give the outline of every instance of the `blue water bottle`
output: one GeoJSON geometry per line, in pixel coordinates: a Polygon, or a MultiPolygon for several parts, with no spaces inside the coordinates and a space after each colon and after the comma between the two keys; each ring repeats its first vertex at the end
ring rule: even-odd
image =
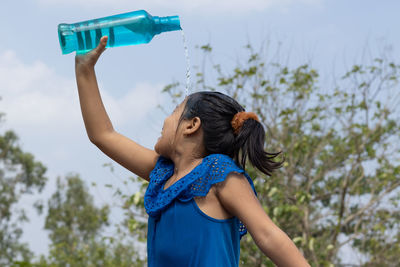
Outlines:
{"type": "Polygon", "coordinates": [[[174,16],[162,17],[152,16],[144,10],[130,12],[91,20],[70,24],[63,23],[58,25],[58,32],[60,45],[62,50],[62,54],[67,54],[72,52],[83,53],[89,51],[97,46],[102,36],[108,36],[107,47],[114,47],[130,45],[141,44],[150,42],[155,35],[163,32],[181,30],[179,16],[174,16]]]}

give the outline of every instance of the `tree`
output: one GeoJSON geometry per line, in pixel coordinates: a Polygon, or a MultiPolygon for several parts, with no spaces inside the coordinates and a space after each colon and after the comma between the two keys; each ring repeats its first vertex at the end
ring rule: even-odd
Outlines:
{"type": "MultiPolygon", "coordinates": [[[[18,201],[25,195],[30,195],[41,191],[44,187],[47,180],[45,176],[46,168],[41,162],[36,161],[33,155],[22,150],[18,143],[18,138],[15,132],[9,130],[0,136],[0,266],[9,266],[14,262],[19,260],[26,261],[33,255],[26,244],[20,241],[22,233],[21,223],[27,222],[28,218],[24,209],[18,206],[18,201]]],[[[34,206],[40,212],[41,207],[40,202],[34,202],[34,206]]],[[[4,115],[0,112],[0,121],[4,115]]]]}
{"type": "MultiPolygon", "coordinates": [[[[144,208],[144,194],[148,184],[148,182],[137,176],[129,177],[125,180],[122,179],[115,174],[113,164],[111,163],[106,163],[103,167],[107,167],[114,177],[118,179],[126,186],[129,184],[139,184],[140,186],[138,191],[133,194],[128,190],[124,190],[115,185],[108,184],[105,186],[113,191],[113,195],[118,197],[117,205],[119,209],[123,209],[125,217],[121,223],[117,225],[117,234],[124,237],[125,240],[134,246],[134,244],[144,247],[147,245],[147,222],[148,216],[144,208]]],[[[135,250],[138,253],[134,262],[137,262],[138,266],[143,266],[147,265],[147,258],[141,259],[143,258],[139,255],[141,251],[135,250]]]]}
{"type": "Polygon", "coordinates": [[[133,245],[129,243],[124,243],[124,238],[120,236],[110,237],[102,235],[102,230],[108,225],[109,205],[98,208],[93,204],[93,199],[85,185],[78,175],[71,175],[66,177],[65,182],[58,177],[56,191],[51,197],[48,202],[48,214],[46,218],[45,229],[51,232],[49,236],[51,241],[49,257],[46,260],[43,256],[38,264],[40,266],[141,266],[142,262],[138,259],[137,254],[133,245]]]}
{"type": "MultiPolygon", "coordinates": [[[[41,192],[47,181],[45,175],[46,169],[43,164],[35,160],[33,155],[22,150],[18,143],[18,136],[12,131],[6,131],[0,137],[0,266],[38,266],[42,267],[57,266],[143,266],[146,262],[141,260],[138,254],[133,240],[128,238],[127,234],[128,230],[126,223],[119,225],[116,233],[112,236],[103,235],[101,231],[108,223],[109,206],[99,208],[95,207],[93,200],[84,183],[78,175],[69,175],[65,179],[57,178],[56,191],[48,201],[48,213],[46,218],[45,227],[50,233],[51,244],[48,258],[43,255],[36,261],[32,260],[34,255],[30,250],[27,244],[20,241],[23,232],[21,226],[28,218],[24,209],[20,207],[19,200],[25,195],[33,195],[41,192]]],[[[42,201],[38,200],[32,204],[40,214],[43,208],[42,201]]],[[[4,114],[0,113],[0,124],[4,114]]]]}
{"type": "MultiPolygon", "coordinates": [[[[336,77],[331,88],[318,82],[319,73],[308,64],[291,68],[270,60],[261,52],[256,52],[251,45],[247,45],[248,59],[228,73],[224,73],[219,64],[213,64],[212,71],[218,78],[210,84],[205,80],[205,71],[197,72],[196,90],[220,90],[232,96],[249,110],[257,113],[266,129],[266,149],[274,152],[283,150],[286,159],[285,166],[268,178],[250,166],[245,167],[254,181],[260,202],[273,221],[288,234],[313,266],[347,265],[340,259],[343,253],[358,253],[362,256],[359,264],[365,266],[400,266],[400,211],[399,207],[400,175],[399,104],[400,96],[398,84],[400,66],[384,57],[373,59],[361,65],[354,65],[341,77],[336,77]],[[344,251],[345,244],[352,248],[352,252],[344,251]]],[[[256,246],[250,235],[246,235],[241,242],[241,266],[274,266],[256,246]]],[[[178,81],[165,87],[164,92],[170,95],[174,102],[180,101],[184,91],[178,81]]],[[[208,58],[212,51],[210,44],[200,47],[208,58]]],[[[143,210],[143,202],[131,202],[135,209],[143,210]]],[[[137,195],[143,196],[147,184],[143,182],[137,195]]]]}
{"type": "Polygon", "coordinates": [[[60,178],[57,179],[57,187],[56,191],[48,201],[48,213],[45,224],[45,229],[50,232],[49,236],[51,241],[50,254],[50,260],[59,266],[74,266],[96,264],[90,261],[97,252],[97,248],[95,240],[102,227],[108,223],[108,207],[106,206],[99,209],[94,206],[92,198],[88,193],[81,179],[77,176],[70,176],[66,178],[66,184],[62,182],[60,178]]]}

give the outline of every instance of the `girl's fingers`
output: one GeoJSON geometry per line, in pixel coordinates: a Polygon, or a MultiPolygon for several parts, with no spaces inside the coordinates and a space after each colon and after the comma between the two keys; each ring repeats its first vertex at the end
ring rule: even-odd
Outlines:
{"type": "Polygon", "coordinates": [[[99,44],[96,48],[96,52],[99,54],[101,54],[106,48],[107,43],[108,39],[108,37],[107,36],[103,36],[100,40],[99,44]]]}
{"type": "Polygon", "coordinates": [[[106,47],[108,38],[107,36],[103,36],[100,40],[98,46],[89,52],[81,55],[77,54],[75,58],[76,60],[76,64],[83,65],[87,65],[94,66],[102,53],[106,50],[106,47]]]}
{"type": "Polygon", "coordinates": [[[96,64],[97,61],[101,55],[106,49],[107,39],[108,38],[107,36],[103,36],[100,40],[100,41],[97,47],[95,48],[90,52],[89,52],[92,64],[96,64]]]}

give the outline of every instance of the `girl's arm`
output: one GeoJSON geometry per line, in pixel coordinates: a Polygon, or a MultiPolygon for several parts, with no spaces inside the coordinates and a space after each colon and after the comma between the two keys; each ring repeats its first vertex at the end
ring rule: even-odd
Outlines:
{"type": "Polygon", "coordinates": [[[245,225],[255,242],[262,252],[272,260],[277,266],[292,266],[297,267],[306,266],[310,266],[297,248],[291,240],[280,228],[275,225],[265,212],[254,193],[247,179],[244,175],[236,173],[230,173],[224,182],[219,183],[217,187],[217,195],[219,200],[226,210],[238,218],[245,225]]]}
{"type": "Polygon", "coordinates": [[[149,181],[149,173],[153,170],[159,155],[154,151],[146,148],[138,144],[115,131],[109,118],[102,102],[98,86],[94,67],[100,55],[104,52],[108,37],[104,36],[97,47],[86,54],[76,55],[75,60],[75,71],[81,109],[84,122],[89,139],[93,143],[108,156],[137,175],[149,181]]]}

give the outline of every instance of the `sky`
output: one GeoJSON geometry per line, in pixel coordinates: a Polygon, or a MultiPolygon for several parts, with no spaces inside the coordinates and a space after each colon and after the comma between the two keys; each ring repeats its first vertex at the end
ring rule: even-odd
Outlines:
{"type": "MultiPolygon", "coordinates": [[[[289,58],[290,63],[296,65],[308,60],[323,74],[341,73],[352,64],[366,57],[378,57],[382,51],[390,51],[394,60],[399,60],[399,48],[400,42],[398,13],[400,1],[344,0],[218,0],[172,0],[168,1],[154,0],[116,0],[112,1],[102,0],[2,0],[0,11],[0,111],[6,114],[5,120],[0,126],[0,132],[12,129],[19,135],[21,148],[31,153],[48,168],[48,184],[40,197],[45,200],[54,192],[56,177],[64,177],[70,173],[77,173],[90,185],[93,181],[98,184],[97,189],[90,188],[97,204],[104,205],[113,201],[110,190],[104,188],[104,184],[119,184],[120,180],[134,175],[115,164],[115,177],[102,164],[113,162],[88,141],[81,115],[74,73],[74,53],[62,56],[56,28],[59,23],[71,23],[143,9],[155,16],[179,15],[188,44],[191,66],[202,64],[203,56],[197,46],[209,44],[213,47],[214,62],[218,62],[227,70],[233,69],[238,59],[245,59],[243,46],[250,43],[259,49],[267,40],[274,44],[282,43],[282,55],[289,58]]],[[[158,35],[148,44],[107,49],[98,61],[96,68],[97,77],[104,104],[116,130],[148,148],[152,149],[160,133],[165,115],[157,106],[161,105],[168,111],[174,109],[170,98],[161,93],[162,87],[174,81],[186,82],[186,64],[181,33],[176,31],[158,35]]],[[[19,204],[30,210],[31,221],[24,226],[23,240],[29,243],[31,249],[38,254],[46,252],[48,243],[47,233],[43,229],[45,215],[39,216],[29,209],[32,198],[26,197],[19,204]]],[[[134,193],[138,188],[134,185],[129,185],[127,190],[134,193]]],[[[120,215],[116,211],[111,218],[117,221],[120,215]]]]}

